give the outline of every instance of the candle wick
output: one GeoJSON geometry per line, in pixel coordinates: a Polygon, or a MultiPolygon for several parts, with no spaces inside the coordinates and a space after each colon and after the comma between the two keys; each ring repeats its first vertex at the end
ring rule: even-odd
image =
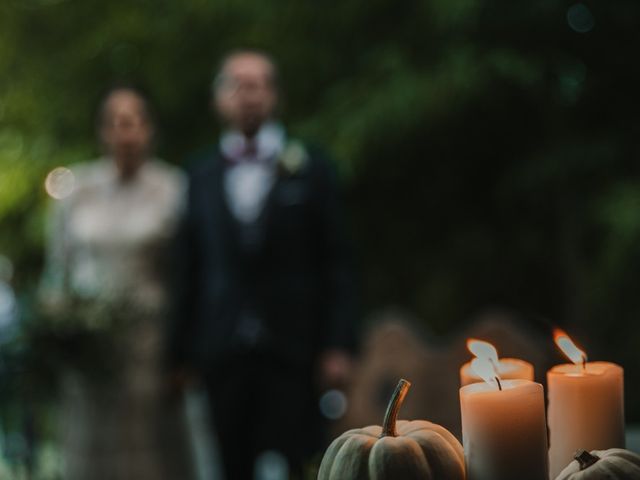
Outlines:
{"type": "Polygon", "coordinates": [[[501,383],[499,377],[496,376],[495,379],[498,385],[500,391],[502,391],[502,388],[501,383]]]}
{"type": "Polygon", "coordinates": [[[586,370],[586,365],[587,359],[586,355],[583,355],[582,358],[582,364],[583,370],[587,371],[586,370]]]}

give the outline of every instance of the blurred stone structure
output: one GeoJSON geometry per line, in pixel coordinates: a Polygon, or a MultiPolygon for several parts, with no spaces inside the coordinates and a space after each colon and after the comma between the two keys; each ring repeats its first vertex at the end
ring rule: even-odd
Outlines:
{"type": "Polygon", "coordinates": [[[350,428],[374,424],[381,424],[388,400],[399,378],[405,378],[413,383],[400,414],[401,419],[425,419],[442,425],[459,437],[461,433],[459,401],[460,367],[472,357],[466,348],[466,339],[472,337],[488,341],[495,345],[501,357],[514,357],[526,360],[533,364],[536,372],[536,381],[544,383],[547,369],[559,360],[553,353],[553,341],[550,333],[547,337],[511,314],[499,311],[484,313],[474,318],[455,334],[447,337],[439,337],[417,328],[418,322],[407,315],[396,311],[387,311],[373,318],[365,335],[360,359],[355,370],[351,387],[348,393],[349,407],[343,419],[335,425],[335,431],[340,432],[350,428]]]}

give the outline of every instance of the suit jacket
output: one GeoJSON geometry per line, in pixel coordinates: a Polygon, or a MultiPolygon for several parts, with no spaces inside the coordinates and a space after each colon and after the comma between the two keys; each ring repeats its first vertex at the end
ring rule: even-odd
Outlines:
{"type": "Polygon", "coordinates": [[[260,350],[292,364],[310,367],[319,350],[332,347],[352,349],[355,343],[354,324],[354,280],[342,225],[335,178],[327,160],[318,152],[304,147],[302,160],[290,165],[278,160],[277,177],[258,220],[249,226],[242,225],[230,213],[223,187],[223,179],[226,162],[217,147],[201,156],[190,171],[188,204],[177,242],[176,297],[170,340],[171,361],[207,372],[231,357],[252,350],[260,350]]]}

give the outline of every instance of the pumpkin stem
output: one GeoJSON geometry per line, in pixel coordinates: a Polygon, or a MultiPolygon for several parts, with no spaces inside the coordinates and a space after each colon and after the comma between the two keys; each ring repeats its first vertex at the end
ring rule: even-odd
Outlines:
{"type": "Polygon", "coordinates": [[[592,465],[598,461],[601,458],[582,449],[579,449],[574,455],[574,459],[577,460],[580,466],[580,471],[584,470],[592,465]]]}
{"type": "Polygon", "coordinates": [[[392,396],[386,410],[383,426],[380,438],[387,436],[393,437],[397,436],[396,429],[396,424],[398,413],[411,384],[410,382],[404,379],[400,379],[392,396]]]}

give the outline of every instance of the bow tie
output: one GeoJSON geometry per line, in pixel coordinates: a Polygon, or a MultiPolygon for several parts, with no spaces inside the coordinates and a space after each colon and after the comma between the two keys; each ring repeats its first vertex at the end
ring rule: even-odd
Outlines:
{"type": "Polygon", "coordinates": [[[258,152],[257,143],[254,138],[250,140],[246,140],[242,154],[242,157],[251,160],[256,160],[258,157],[258,152]]]}
{"type": "Polygon", "coordinates": [[[241,148],[238,148],[224,156],[226,161],[230,164],[251,163],[260,161],[260,157],[258,156],[258,152],[257,143],[254,139],[250,139],[245,141],[241,148]]]}

